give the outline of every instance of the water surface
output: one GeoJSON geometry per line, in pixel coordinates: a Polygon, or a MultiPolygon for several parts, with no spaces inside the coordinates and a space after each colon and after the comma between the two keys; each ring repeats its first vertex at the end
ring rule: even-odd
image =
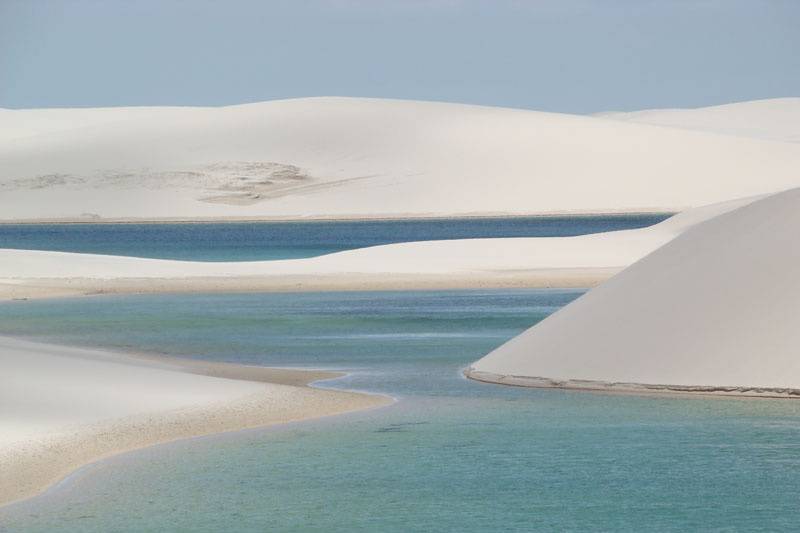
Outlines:
{"type": "Polygon", "coordinates": [[[800,521],[800,404],[793,401],[617,395],[505,387],[467,381],[459,373],[463,366],[580,295],[580,290],[500,290],[299,294],[138,296],[0,304],[0,333],[88,345],[163,352],[199,358],[265,364],[349,369],[354,374],[330,385],[386,392],[400,398],[395,406],[318,421],[192,440],[127,454],[82,470],[61,487],[35,500],[0,510],[0,522],[9,531],[298,531],[454,531],[713,531],[798,530],[800,521]]]}
{"type": "Polygon", "coordinates": [[[644,227],[660,222],[669,216],[664,214],[639,215],[567,216],[356,221],[317,221],[293,222],[106,224],[0,224],[0,248],[44,250],[200,261],[237,261],[299,258],[376,245],[413,241],[493,237],[534,237],[567,236],[644,227]]]}

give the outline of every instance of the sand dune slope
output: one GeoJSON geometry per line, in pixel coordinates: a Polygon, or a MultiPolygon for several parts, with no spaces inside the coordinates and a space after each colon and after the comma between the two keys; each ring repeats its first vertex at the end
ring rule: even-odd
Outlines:
{"type": "Polygon", "coordinates": [[[639,123],[749,137],[791,142],[800,142],[800,97],[750,101],[692,109],[656,109],[622,113],[601,113],[596,116],[639,123]]]}
{"type": "MultiPolygon", "coordinates": [[[[82,464],[113,453],[185,437],[333,414],[388,403],[387,398],[283,384],[302,382],[304,371],[281,371],[267,377],[270,383],[259,382],[269,370],[228,365],[181,362],[177,360],[145,359],[102,351],[55,346],[0,337],[0,504],[33,495],[82,464]],[[216,375],[239,378],[227,379],[216,375]]],[[[307,381],[321,377],[319,373],[311,372],[307,381]]]]}
{"type": "Polygon", "coordinates": [[[670,211],[799,186],[800,146],[653,126],[603,118],[454,104],[353,98],[306,98],[218,108],[155,108],[1,111],[0,120],[0,218],[6,220],[55,218],[70,219],[114,218],[118,219],[364,217],[658,210],[670,211]]]}
{"type": "Polygon", "coordinates": [[[751,394],[800,395],[800,330],[797,311],[800,306],[800,284],[796,281],[800,259],[800,243],[795,234],[800,224],[800,189],[765,198],[695,226],[634,265],[472,365],[469,372],[475,379],[530,385],[625,389],[654,389],[637,385],[665,385],[665,390],[693,390],[751,394]]]}

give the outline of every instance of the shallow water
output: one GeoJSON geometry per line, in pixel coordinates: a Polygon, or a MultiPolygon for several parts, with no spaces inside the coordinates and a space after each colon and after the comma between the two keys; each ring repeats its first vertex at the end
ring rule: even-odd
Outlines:
{"type": "Polygon", "coordinates": [[[0,510],[0,523],[9,531],[516,531],[589,530],[598,531],[797,530],[800,523],[800,404],[793,401],[615,395],[506,387],[466,381],[459,369],[582,293],[562,290],[517,290],[238,295],[139,296],[0,304],[0,333],[124,349],[155,350],[193,357],[266,364],[342,368],[354,373],[327,385],[387,392],[400,398],[392,407],[317,421],[174,443],[128,454],[87,467],[46,496],[0,510]]]}
{"type": "Polygon", "coordinates": [[[663,214],[571,216],[414,220],[274,222],[173,224],[0,224],[0,248],[47,250],[200,261],[231,261],[266,260],[311,257],[333,252],[369,246],[410,241],[495,237],[568,236],[649,226],[668,218],[663,214]]]}

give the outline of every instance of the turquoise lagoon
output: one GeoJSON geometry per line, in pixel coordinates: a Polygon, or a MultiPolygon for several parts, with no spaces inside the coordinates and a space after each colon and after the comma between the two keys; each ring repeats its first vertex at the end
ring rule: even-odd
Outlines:
{"type": "Polygon", "coordinates": [[[151,531],[386,531],[697,531],[800,530],[800,404],[794,401],[619,395],[505,387],[466,381],[459,372],[464,366],[580,295],[581,291],[555,290],[458,291],[106,297],[0,304],[0,333],[51,341],[258,364],[345,369],[350,376],[320,385],[390,393],[399,401],[387,408],[283,426],[188,440],[121,455],[86,467],[41,497],[0,509],[0,531],[134,532],[151,531]]]}
{"type": "Polygon", "coordinates": [[[541,237],[566,236],[645,227],[667,219],[668,214],[622,214],[618,215],[556,216],[484,218],[282,222],[174,223],[0,224],[0,248],[28,249],[118,255],[181,260],[214,261],[270,260],[309,257],[361,247],[411,241],[496,237],[541,237]]]}

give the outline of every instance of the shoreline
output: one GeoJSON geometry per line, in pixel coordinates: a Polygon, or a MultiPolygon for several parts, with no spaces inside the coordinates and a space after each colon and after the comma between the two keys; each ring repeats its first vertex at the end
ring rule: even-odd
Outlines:
{"type": "Polygon", "coordinates": [[[508,288],[584,288],[596,286],[698,223],[753,200],[748,198],[700,208],[679,214],[648,227],[560,237],[521,237],[457,239],[393,243],[341,251],[308,258],[278,260],[202,262],[35,250],[0,249],[0,299],[17,299],[104,294],[186,293],[190,292],[410,290],[508,288]]]}
{"type": "Polygon", "coordinates": [[[584,218],[611,216],[623,217],[630,216],[671,216],[683,211],[666,208],[637,208],[635,209],[608,209],[584,211],[563,211],[520,213],[497,212],[475,213],[455,213],[451,214],[429,213],[365,214],[339,215],[281,216],[171,217],[136,218],[128,217],[60,217],[44,218],[0,219],[0,226],[17,225],[38,225],[61,224],[67,225],[116,224],[161,224],[262,223],[287,223],[356,222],[394,221],[466,220],[494,219],[559,218],[567,217],[584,218]]]}
{"type": "Polygon", "coordinates": [[[512,289],[517,288],[587,288],[596,286],[619,272],[622,268],[599,267],[595,268],[562,268],[521,271],[438,274],[362,274],[296,275],[163,278],[123,278],[111,279],[89,278],[44,278],[0,280],[0,301],[103,295],[186,293],[287,292],[325,292],[348,291],[406,290],[512,289]]]}
{"type": "Polygon", "coordinates": [[[592,380],[555,379],[542,377],[507,375],[475,370],[471,366],[463,370],[463,375],[468,379],[483,383],[526,388],[555,389],[590,392],[602,392],[616,394],[687,396],[704,396],[734,398],[751,398],[800,400],[800,389],[780,387],[716,386],[652,384],[615,382],[592,380]]]}
{"type": "Polygon", "coordinates": [[[7,346],[45,347],[63,352],[67,358],[75,354],[84,363],[81,354],[103,354],[115,362],[128,364],[130,368],[143,367],[173,375],[192,374],[200,379],[250,384],[257,390],[232,396],[224,400],[101,420],[91,423],[66,426],[44,436],[36,435],[0,447],[0,469],[4,472],[0,484],[0,508],[40,495],[82,467],[119,454],[156,445],[185,439],[314,419],[381,407],[395,403],[395,399],[385,395],[314,387],[313,383],[347,375],[341,372],[262,367],[219,362],[210,362],[150,354],[118,352],[50,345],[5,337],[0,339],[7,346]]]}

